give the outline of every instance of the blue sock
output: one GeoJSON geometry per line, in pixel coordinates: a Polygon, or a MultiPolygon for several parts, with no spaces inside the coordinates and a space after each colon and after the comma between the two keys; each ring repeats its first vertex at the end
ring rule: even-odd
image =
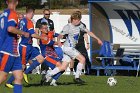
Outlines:
{"type": "Polygon", "coordinates": [[[12,84],[12,83],[15,79],[13,75],[11,75],[7,82],[8,84],[12,84]]]}
{"type": "Polygon", "coordinates": [[[32,60],[33,62],[29,67],[29,68],[25,70],[25,74],[28,74],[34,69],[41,64],[36,60],[32,60]]]}
{"type": "Polygon", "coordinates": [[[58,80],[58,78],[66,71],[62,71],[58,73],[52,77],[53,79],[58,80]]]}
{"type": "MultiPolygon", "coordinates": [[[[52,69],[53,69],[57,66],[45,60],[44,63],[52,69]]],[[[57,80],[64,72],[65,71],[62,71],[52,77],[53,79],[57,80]]]]}
{"type": "Polygon", "coordinates": [[[14,89],[13,90],[14,92],[12,93],[22,93],[22,85],[16,84],[14,84],[14,89]]]}

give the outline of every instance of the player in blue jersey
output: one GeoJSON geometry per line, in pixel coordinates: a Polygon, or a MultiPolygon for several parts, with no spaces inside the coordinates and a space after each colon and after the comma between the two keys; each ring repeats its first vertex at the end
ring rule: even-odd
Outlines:
{"type": "Polygon", "coordinates": [[[22,80],[23,76],[22,69],[21,61],[19,56],[17,48],[18,44],[18,41],[17,34],[21,35],[25,37],[29,37],[29,33],[25,32],[22,31],[17,29],[18,18],[17,14],[15,10],[17,5],[18,5],[18,0],[6,0],[6,2],[8,6],[8,8],[4,10],[4,11],[0,16],[0,47],[0,85],[5,79],[6,81],[7,76],[10,70],[11,71],[12,71],[15,78],[14,81],[14,86],[13,93],[22,93],[22,80]]]}
{"type": "MultiPolygon", "coordinates": [[[[30,33],[30,37],[26,38],[22,36],[21,37],[21,41],[19,45],[19,52],[21,57],[23,70],[26,68],[26,64],[30,58],[33,62],[27,70],[26,69],[24,73],[25,73],[24,75],[23,73],[25,81],[28,83],[27,75],[26,74],[27,74],[31,71],[37,66],[41,64],[44,60],[44,58],[40,53],[38,48],[37,47],[33,47],[32,44],[33,43],[32,40],[33,37],[39,39],[45,39],[43,36],[43,38],[36,34],[35,35],[33,23],[31,20],[34,14],[34,9],[30,8],[27,8],[26,11],[26,17],[21,20],[20,19],[19,25],[19,29],[24,30],[22,31],[30,33]],[[31,59],[35,58],[35,60],[33,60],[31,59]]],[[[9,84],[13,82],[12,81],[15,79],[13,78],[15,77],[11,76],[7,83],[9,84]]]]}
{"type": "MultiPolygon", "coordinates": [[[[10,76],[10,79],[8,79],[7,83],[4,85],[9,88],[14,88],[14,86],[10,83],[14,81],[14,77],[13,74],[11,78],[10,76]]],[[[24,16],[24,15],[20,13],[18,15],[18,22],[25,17],[24,16]]],[[[20,35],[18,35],[18,38],[20,38],[20,35]]],[[[19,42],[19,41],[18,40],[18,42],[19,42]]]]}
{"type": "MultiPolygon", "coordinates": [[[[43,22],[42,24],[41,22],[40,32],[41,30],[41,37],[47,37],[47,40],[40,40],[40,47],[42,55],[45,57],[47,65],[52,69],[53,69],[57,66],[59,66],[62,64],[60,63],[63,57],[63,53],[61,48],[56,45],[55,44],[54,37],[56,37],[60,34],[58,34],[53,31],[48,31],[48,28],[47,23],[43,22]],[[49,58],[50,56],[53,60],[54,58],[54,61],[49,58]]],[[[51,83],[50,84],[50,85],[57,86],[56,81],[60,76],[63,72],[61,72],[59,73],[51,78],[53,78],[53,79],[51,83]]],[[[43,84],[45,80],[45,77],[42,77],[41,84],[43,84]]],[[[48,80],[47,81],[48,83],[48,80]]]]}
{"type": "MultiPolygon", "coordinates": [[[[38,19],[35,26],[36,33],[40,34],[39,28],[40,28],[41,23],[45,22],[46,24],[47,22],[48,27],[48,31],[54,31],[54,24],[53,20],[50,19],[50,17],[51,11],[48,9],[44,9],[43,12],[44,16],[43,14],[43,18],[38,19]]],[[[42,65],[41,63],[41,73],[44,72],[45,72],[50,68],[48,67],[43,63],[42,65]]],[[[42,78],[44,75],[45,74],[42,74],[42,78]]]]}

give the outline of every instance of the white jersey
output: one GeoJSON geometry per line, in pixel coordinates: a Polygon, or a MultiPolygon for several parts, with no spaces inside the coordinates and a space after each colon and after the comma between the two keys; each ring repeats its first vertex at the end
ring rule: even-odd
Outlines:
{"type": "Polygon", "coordinates": [[[65,43],[64,41],[64,46],[67,47],[75,47],[78,41],[79,37],[80,31],[85,31],[85,29],[86,29],[84,25],[80,23],[80,25],[76,26],[74,26],[74,25],[70,23],[65,26],[64,27],[61,33],[59,34],[64,35],[68,35],[68,38],[67,36],[65,43]]]}

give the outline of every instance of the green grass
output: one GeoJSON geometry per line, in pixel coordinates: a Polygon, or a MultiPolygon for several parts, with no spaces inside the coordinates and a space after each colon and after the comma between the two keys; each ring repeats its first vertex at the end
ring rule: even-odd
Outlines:
{"type": "MultiPolygon", "coordinates": [[[[43,86],[40,86],[40,79],[41,79],[40,75],[30,75],[29,77],[30,83],[31,85],[29,86],[23,82],[23,93],[140,93],[140,88],[139,90],[140,84],[140,77],[136,78],[137,77],[118,76],[114,77],[116,78],[118,82],[116,86],[112,87],[108,86],[106,83],[108,77],[106,76],[98,76],[100,77],[94,76],[82,76],[83,80],[84,80],[87,82],[83,85],[79,85],[74,83],[73,80],[73,76],[65,75],[61,76],[61,77],[58,82],[59,86],[55,87],[47,85],[43,86]]],[[[4,86],[4,84],[0,86],[0,93],[12,93],[12,89],[9,89],[4,86]]]]}

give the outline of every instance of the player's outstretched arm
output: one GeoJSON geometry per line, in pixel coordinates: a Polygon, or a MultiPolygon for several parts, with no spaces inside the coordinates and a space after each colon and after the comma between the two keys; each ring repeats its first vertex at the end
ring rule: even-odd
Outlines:
{"type": "Polygon", "coordinates": [[[89,43],[89,41],[87,33],[84,34],[84,38],[86,45],[86,49],[88,50],[90,48],[89,43]]]}
{"type": "Polygon", "coordinates": [[[98,44],[102,45],[103,44],[101,40],[92,32],[90,32],[87,28],[86,30],[87,34],[97,40],[98,44]]]}
{"type": "Polygon", "coordinates": [[[25,32],[20,30],[15,27],[11,26],[8,27],[8,32],[15,34],[22,35],[26,37],[29,37],[29,33],[25,32]]]}

